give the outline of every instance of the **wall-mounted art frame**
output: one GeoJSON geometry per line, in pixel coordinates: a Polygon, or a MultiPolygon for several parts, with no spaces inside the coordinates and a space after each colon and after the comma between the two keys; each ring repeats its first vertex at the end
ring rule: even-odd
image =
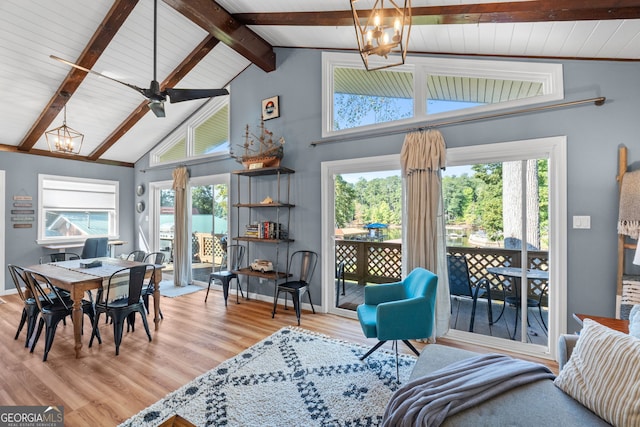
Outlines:
{"type": "Polygon", "coordinates": [[[279,96],[275,96],[262,100],[262,120],[267,120],[279,117],[280,116],[279,103],[279,96]]]}

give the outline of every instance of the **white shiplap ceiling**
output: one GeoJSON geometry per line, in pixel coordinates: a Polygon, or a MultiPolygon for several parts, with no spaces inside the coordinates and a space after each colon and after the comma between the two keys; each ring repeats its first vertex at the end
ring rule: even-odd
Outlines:
{"type": "MultiPolygon", "coordinates": [[[[413,0],[413,9],[428,7],[435,13],[427,20],[431,25],[413,25],[408,50],[419,53],[512,56],[524,57],[640,60],[640,1],[590,0],[525,1],[507,2],[413,0]],[[490,11],[517,7],[530,11],[533,20],[514,22],[490,11]],[[576,16],[583,20],[565,20],[564,15],[581,10],[576,16]],[[458,6],[456,16],[446,14],[446,6],[458,6]],[[547,12],[551,21],[542,21],[535,11],[547,12]],[[596,20],[589,14],[592,8],[600,8],[596,20]]],[[[111,8],[121,0],[1,0],[0,5],[0,84],[3,90],[0,114],[4,130],[0,136],[0,150],[15,150],[37,122],[69,73],[70,67],[49,58],[51,54],[76,62],[111,8]]],[[[353,25],[328,25],[321,18],[334,12],[350,10],[349,0],[218,0],[217,4],[241,22],[250,15],[259,25],[247,20],[247,27],[274,47],[293,47],[353,50],[356,46],[353,25]],[[303,17],[302,12],[316,12],[303,17]]],[[[86,156],[99,149],[136,109],[145,98],[130,89],[94,75],[87,75],[67,103],[67,125],[86,134],[81,155],[86,156]]],[[[95,71],[147,89],[153,76],[153,0],[138,0],[131,13],[91,68],[95,71]]],[[[158,81],[162,81],[210,34],[179,11],[186,6],[197,8],[211,6],[212,0],[160,0],[158,7],[158,81]]],[[[166,118],[156,118],[150,111],[112,145],[92,160],[134,163],[206,102],[201,100],[172,104],[165,102],[166,118]]],[[[252,62],[229,46],[219,42],[175,87],[182,88],[220,88],[226,85],[252,62]]],[[[40,136],[30,150],[48,150],[44,136],[40,136]]],[[[358,0],[358,9],[369,9],[374,0],[358,0]]],[[[45,128],[50,129],[63,123],[61,113],[45,128]]]]}

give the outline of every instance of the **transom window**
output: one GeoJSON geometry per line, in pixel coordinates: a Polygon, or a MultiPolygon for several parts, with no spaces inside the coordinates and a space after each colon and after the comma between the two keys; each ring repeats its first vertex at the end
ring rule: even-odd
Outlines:
{"type": "Polygon", "coordinates": [[[388,69],[366,72],[358,55],[346,53],[323,53],[323,137],[422,122],[432,123],[438,120],[489,111],[525,106],[563,99],[562,64],[417,57],[407,58],[406,64],[388,69]]]}
{"type": "Polygon", "coordinates": [[[84,240],[89,237],[100,237],[119,238],[118,224],[119,204],[119,182],[111,181],[39,174],[38,179],[39,196],[38,201],[38,243],[48,243],[84,240]]]}
{"type": "Polygon", "coordinates": [[[229,140],[229,95],[214,98],[208,102],[203,110],[186,123],[178,128],[151,152],[150,164],[154,165],[184,161],[185,159],[228,155],[230,151],[229,140]]]}

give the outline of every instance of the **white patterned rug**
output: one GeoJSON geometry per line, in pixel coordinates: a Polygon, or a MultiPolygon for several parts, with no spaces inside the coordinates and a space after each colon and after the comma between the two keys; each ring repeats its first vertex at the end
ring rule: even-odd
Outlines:
{"type": "MultiPolygon", "coordinates": [[[[156,426],[176,413],[198,426],[379,426],[387,402],[399,385],[396,379],[395,354],[379,349],[362,362],[358,358],[369,349],[298,328],[284,328],[206,373],[124,422],[121,426],[156,426]]],[[[407,355],[399,355],[400,381],[406,382],[417,358],[407,355]]]]}

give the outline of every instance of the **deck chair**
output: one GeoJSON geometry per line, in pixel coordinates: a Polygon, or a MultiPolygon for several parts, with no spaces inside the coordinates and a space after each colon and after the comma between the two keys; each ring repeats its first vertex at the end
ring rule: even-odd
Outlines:
{"type": "MultiPolygon", "coordinates": [[[[488,324],[494,325],[491,294],[491,283],[486,279],[482,279],[475,283],[471,281],[467,260],[464,255],[457,255],[447,254],[448,271],[449,279],[449,288],[451,299],[460,297],[472,300],[472,307],[468,331],[473,332],[474,328],[476,308],[478,298],[486,298],[487,302],[488,324]]],[[[494,320],[496,321],[501,317],[502,313],[494,320]]],[[[504,311],[504,304],[501,309],[504,311]]]]}

